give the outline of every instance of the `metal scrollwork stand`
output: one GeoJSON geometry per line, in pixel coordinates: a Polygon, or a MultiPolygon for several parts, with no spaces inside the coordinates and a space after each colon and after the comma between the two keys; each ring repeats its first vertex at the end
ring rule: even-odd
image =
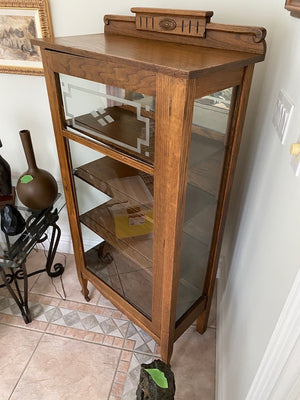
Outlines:
{"type": "Polygon", "coordinates": [[[7,267],[0,267],[0,275],[4,283],[0,285],[0,288],[6,287],[15,301],[21,312],[24,320],[26,324],[30,323],[32,319],[28,305],[28,278],[35,275],[45,272],[51,277],[56,277],[62,275],[64,268],[62,264],[58,263],[53,264],[54,259],[57,249],[61,234],[61,230],[56,223],[58,219],[58,215],[57,211],[50,208],[38,215],[33,214],[28,219],[26,223],[26,233],[21,235],[17,242],[13,246],[9,247],[9,237],[5,235],[8,246],[8,250],[6,255],[7,263],[14,258],[17,260],[24,252],[29,253],[35,244],[44,242],[49,237],[45,232],[50,226],[52,229],[49,248],[45,268],[33,272],[28,274],[26,268],[26,260],[20,264],[17,268],[7,267]],[[23,295],[20,289],[18,281],[23,279],[24,285],[23,295]],[[18,253],[16,253],[16,249],[23,249],[18,253]],[[13,289],[12,284],[14,284],[15,290],[13,289]]]}

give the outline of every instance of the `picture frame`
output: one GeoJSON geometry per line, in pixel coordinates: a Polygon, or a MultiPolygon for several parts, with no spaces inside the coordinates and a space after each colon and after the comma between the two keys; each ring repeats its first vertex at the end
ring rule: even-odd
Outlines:
{"type": "Polygon", "coordinates": [[[53,37],[49,6],[48,0],[0,0],[0,72],[5,73],[10,73],[36,75],[43,75],[43,66],[39,47],[33,46],[29,40],[33,38],[42,38],[53,37]]]}
{"type": "Polygon", "coordinates": [[[286,0],[285,7],[286,9],[290,11],[291,16],[295,17],[300,18],[300,0],[286,0]]]}

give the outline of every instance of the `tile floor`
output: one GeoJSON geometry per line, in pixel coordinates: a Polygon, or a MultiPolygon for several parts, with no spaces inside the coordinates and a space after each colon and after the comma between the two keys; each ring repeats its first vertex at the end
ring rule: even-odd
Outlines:
{"type": "MultiPolygon", "coordinates": [[[[5,288],[0,290],[0,400],[75,400],[79,399],[100,400],[134,400],[139,377],[141,363],[148,363],[159,356],[159,347],[149,335],[132,323],[95,289],[89,286],[91,301],[87,304],[80,292],[73,255],[58,254],[56,261],[65,263],[66,268],[62,278],[66,294],[66,301],[59,296],[63,294],[60,278],[56,278],[52,280],[45,273],[31,277],[29,284],[29,303],[34,322],[25,325],[19,311],[5,288]]],[[[175,375],[176,391],[175,400],[214,400],[215,360],[215,306],[211,314],[209,328],[203,336],[197,333],[194,326],[190,327],[175,344],[171,365],[175,375]]],[[[40,268],[45,258],[43,251],[33,251],[27,262],[28,272],[40,268]]]]}

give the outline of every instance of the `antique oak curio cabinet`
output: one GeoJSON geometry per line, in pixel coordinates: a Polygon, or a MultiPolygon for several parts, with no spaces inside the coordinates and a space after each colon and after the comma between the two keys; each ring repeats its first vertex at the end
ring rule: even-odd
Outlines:
{"type": "Polygon", "coordinates": [[[246,109],[254,65],[265,58],[264,28],[225,25],[209,22],[214,12],[133,8],[134,17],[106,15],[104,34],[34,40],[41,50],[71,230],[78,275],[84,297],[89,300],[87,281],[91,282],[102,294],[160,344],[162,361],[169,362],[175,340],[196,320],[198,333],[203,333],[206,329],[221,245],[221,240],[246,109]]]}

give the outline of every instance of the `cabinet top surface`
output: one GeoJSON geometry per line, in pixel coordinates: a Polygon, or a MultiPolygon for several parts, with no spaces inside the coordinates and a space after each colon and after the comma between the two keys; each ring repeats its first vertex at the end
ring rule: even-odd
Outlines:
{"type": "Polygon", "coordinates": [[[212,48],[150,39],[138,38],[120,35],[110,34],[93,34],[89,35],[55,38],[33,39],[32,43],[39,46],[44,49],[75,55],[88,58],[139,66],[142,68],[159,72],[187,78],[197,77],[204,72],[241,67],[264,60],[264,55],[238,51],[212,48]]]}

